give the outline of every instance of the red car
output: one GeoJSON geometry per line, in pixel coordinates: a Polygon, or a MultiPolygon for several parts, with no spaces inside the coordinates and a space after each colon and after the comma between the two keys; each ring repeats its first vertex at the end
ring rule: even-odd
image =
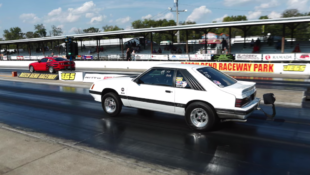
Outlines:
{"type": "Polygon", "coordinates": [[[47,57],[40,60],[38,60],[38,62],[31,63],[29,66],[29,71],[32,73],[36,71],[47,71],[50,73],[55,73],[56,71],[63,70],[75,70],[75,65],[74,61],[70,61],[66,59],[57,57],[47,57]]]}

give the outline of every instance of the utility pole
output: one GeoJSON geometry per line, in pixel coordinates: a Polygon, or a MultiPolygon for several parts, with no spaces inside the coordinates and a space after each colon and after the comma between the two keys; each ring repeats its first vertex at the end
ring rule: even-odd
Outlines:
{"type": "MultiPolygon", "coordinates": [[[[176,12],[177,21],[176,22],[177,27],[179,24],[179,12],[186,12],[187,10],[188,9],[182,10],[179,11],[178,8],[178,0],[174,0],[175,6],[176,6],[176,10],[172,10],[172,8],[171,7],[167,8],[172,12],[176,12]]],[[[178,30],[177,35],[177,42],[180,43],[180,33],[178,30]]]]}

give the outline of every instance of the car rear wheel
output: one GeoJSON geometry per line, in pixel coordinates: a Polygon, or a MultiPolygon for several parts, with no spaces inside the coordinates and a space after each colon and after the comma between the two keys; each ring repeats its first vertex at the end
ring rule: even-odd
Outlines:
{"type": "Polygon", "coordinates": [[[214,126],[216,123],[216,122],[218,119],[212,108],[207,104],[202,102],[195,102],[191,104],[186,108],[186,113],[185,115],[187,124],[193,129],[198,130],[211,130],[214,126]]]}
{"type": "Polygon", "coordinates": [[[49,73],[52,73],[50,74],[55,73],[55,71],[53,67],[51,65],[49,68],[49,73]]]}
{"type": "Polygon", "coordinates": [[[29,70],[31,73],[35,72],[34,67],[32,66],[30,66],[29,70]]]}
{"type": "Polygon", "coordinates": [[[108,93],[106,93],[102,98],[102,105],[103,109],[109,116],[114,117],[118,115],[121,112],[122,108],[122,104],[121,100],[118,95],[112,92],[108,93]]]}

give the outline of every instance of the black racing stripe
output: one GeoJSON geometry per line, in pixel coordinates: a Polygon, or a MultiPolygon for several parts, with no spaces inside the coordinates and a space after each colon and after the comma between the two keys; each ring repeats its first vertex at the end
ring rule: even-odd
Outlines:
{"type": "Polygon", "coordinates": [[[150,99],[140,98],[134,97],[124,96],[120,96],[120,98],[125,99],[127,99],[137,101],[149,103],[153,103],[162,105],[171,106],[179,107],[184,108],[185,106],[185,104],[181,104],[177,103],[169,102],[162,101],[150,99]]]}
{"type": "Polygon", "coordinates": [[[94,94],[101,95],[103,93],[101,92],[90,90],[89,91],[90,94],[94,94]]]}
{"type": "Polygon", "coordinates": [[[195,90],[206,91],[200,83],[186,70],[182,70],[184,69],[180,70],[180,71],[187,81],[189,81],[189,82],[193,87],[195,90]]]}

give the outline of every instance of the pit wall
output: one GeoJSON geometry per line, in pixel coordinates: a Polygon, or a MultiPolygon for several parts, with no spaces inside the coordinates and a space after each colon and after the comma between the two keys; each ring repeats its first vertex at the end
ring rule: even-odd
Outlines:
{"type": "MultiPolygon", "coordinates": [[[[310,64],[302,63],[271,63],[243,63],[237,62],[239,63],[233,62],[176,62],[162,61],[164,62],[156,61],[136,61],[138,62],[132,61],[75,61],[77,68],[97,68],[104,69],[102,68],[117,69],[147,69],[156,65],[165,63],[184,64],[192,64],[210,66],[225,72],[251,72],[262,73],[285,74],[303,74],[310,75],[310,64]]],[[[4,66],[9,68],[12,67],[21,67],[28,68],[29,64],[34,61],[1,61],[0,66],[4,66]]]]}

